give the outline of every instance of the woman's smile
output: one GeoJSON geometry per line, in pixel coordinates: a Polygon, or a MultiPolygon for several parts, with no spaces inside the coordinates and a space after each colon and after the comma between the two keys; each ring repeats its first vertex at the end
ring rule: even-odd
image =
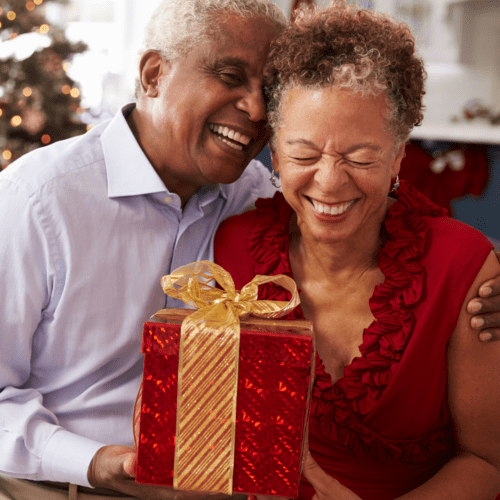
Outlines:
{"type": "Polygon", "coordinates": [[[358,199],[353,199],[347,202],[338,203],[334,204],[329,204],[317,201],[311,198],[308,198],[312,204],[316,212],[322,214],[326,214],[335,216],[337,215],[341,215],[348,211],[350,207],[352,207],[357,200],[358,199]]]}

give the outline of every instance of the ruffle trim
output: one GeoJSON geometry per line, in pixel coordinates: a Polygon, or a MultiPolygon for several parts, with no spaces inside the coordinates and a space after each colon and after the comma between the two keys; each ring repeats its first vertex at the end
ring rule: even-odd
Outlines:
{"type": "MultiPolygon", "coordinates": [[[[386,460],[393,458],[417,462],[426,460],[432,455],[449,450],[451,431],[448,427],[440,429],[416,441],[390,441],[374,433],[364,426],[356,415],[362,417],[372,410],[392,377],[413,331],[414,318],[413,307],[420,299],[423,286],[424,271],[419,262],[424,246],[428,226],[424,216],[445,216],[447,211],[431,203],[412,187],[402,182],[397,193],[397,200],[386,215],[385,226],[387,240],[380,252],[379,266],[385,277],[385,282],[376,287],[369,304],[375,320],[365,331],[360,349],[362,356],[356,358],[344,370],[344,377],[332,385],[330,376],[325,370],[321,359],[317,356],[316,377],[313,390],[311,414],[318,418],[325,436],[351,449],[359,456],[386,460]]],[[[247,243],[249,252],[252,256],[255,274],[271,275],[284,274],[293,277],[288,256],[288,226],[292,211],[281,194],[277,193],[274,198],[258,200],[255,228],[248,234],[247,243]]],[[[289,293],[280,287],[270,284],[261,287],[260,296],[272,300],[289,300],[289,293]]],[[[303,313],[299,306],[285,319],[303,319],[303,313]]]]}

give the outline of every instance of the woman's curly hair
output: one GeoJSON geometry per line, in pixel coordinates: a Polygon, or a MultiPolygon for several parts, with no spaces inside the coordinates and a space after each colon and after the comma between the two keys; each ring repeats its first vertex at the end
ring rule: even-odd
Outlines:
{"type": "Polygon", "coordinates": [[[407,25],[396,21],[386,14],[349,5],[341,0],[333,0],[330,7],[302,10],[295,20],[273,43],[265,73],[265,88],[268,101],[268,119],[273,132],[272,143],[275,144],[276,130],[280,124],[283,100],[288,90],[293,87],[308,88],[336,87],[345,88],[362,95],[379,95],[382,91],[386,94],[389,111],[388,116],[388,127],[394,134],[397,147],[408,139],[410,132],[415,125],[420,125],[423,118],[423,108],[424,82],[426,75],[421,58],[416,55],[414,39],[407,25]]]}

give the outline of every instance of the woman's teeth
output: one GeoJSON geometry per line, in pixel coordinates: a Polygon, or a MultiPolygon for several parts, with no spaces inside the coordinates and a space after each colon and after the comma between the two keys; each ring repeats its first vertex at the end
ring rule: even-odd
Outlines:
{"type": "Polygon", "coordinates": [[[251,138],[225,126],[210,124],[209,126],[210,130],[217,134],[218,138],[223,142],[233,148],[239,151],[242,151],[244,146],[248,145],[251,140],[251,138]]]}
{"type": "Polygon", "coordinates": [[[338,215],[342,214],[347,211],[348,208],[354,204],[355,200],[351,200],[350,202],[345,203],[341,205],[331,206],[322,204],[312,199],[310,199],[316,211],[327,214],[334,215],[338,215]]]}

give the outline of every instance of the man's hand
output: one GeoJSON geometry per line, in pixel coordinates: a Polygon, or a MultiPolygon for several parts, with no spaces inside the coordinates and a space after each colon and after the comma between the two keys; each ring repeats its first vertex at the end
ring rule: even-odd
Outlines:
{"type": "MultiPolygon", "coordinates": [[[[488,281],[482,284],[479,290],[479,297],[475,297],[468,303],[467,308],[468,312],[474,315],[471,320],[471,327],[477,330],[480,330],[479,339],[484,342],[500,340],[500,275],[496,278],[488,281]]],[[[496,256],[500,262],[500,251],[496,251],[496,256]]]]}
{"type": "Polygon", "coordinates": [[[308,453],[304,465],[304,469],[303,473],[315,490],[315,494],[312,498],[312,500],[362,500],[359,496],[344,486],[338,481],[330,476],[318,465],[309,452],[308,453]]]}
{"type": "Polygon", "coordinates": [[[116,446],[106,446],[98,450],[89,467],[88,474],[89,483],[94,487],[99,487],[121,492],[134,497],[144,500],[225,500],[231,498],[235,500],[246,500],[246,495],[234,495],[233,497],[221,494],[216,494],[176,490],[171,487],[135,484],[135,472],[137,457],[135,448],[126,446],[114,445],[116,446]]]}

